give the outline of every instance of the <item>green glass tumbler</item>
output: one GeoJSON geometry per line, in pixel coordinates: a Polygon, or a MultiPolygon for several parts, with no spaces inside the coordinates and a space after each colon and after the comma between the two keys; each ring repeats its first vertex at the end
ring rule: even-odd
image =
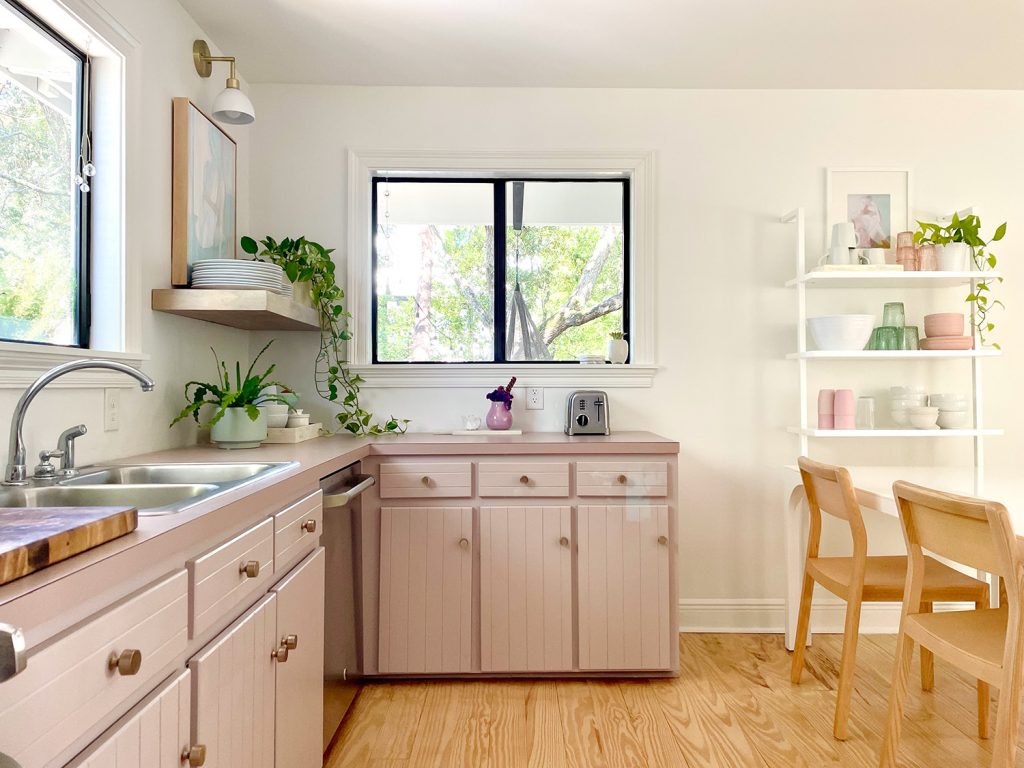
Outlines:
{"type": "Polygon", "coordinates": [[[877,329],[877,345],[876,349],[883,351],[896,351],[901,349],[900,342],[900,328],[889,326],[883,326],[877,329]]]}
{"type": "Polygon", "coordinates": [[[919,331],[917,326],[906,326],[899,331],[900,349],[906,351],[914,351],[919,350],[919,331]]]}
{"type": "Polygon", "coordinates": [[[905,315],[904,304],[901,302],[893,302],[884,304],[883,313],[882,326],[900,328],[904,327],[905,323],[905,315]]]}

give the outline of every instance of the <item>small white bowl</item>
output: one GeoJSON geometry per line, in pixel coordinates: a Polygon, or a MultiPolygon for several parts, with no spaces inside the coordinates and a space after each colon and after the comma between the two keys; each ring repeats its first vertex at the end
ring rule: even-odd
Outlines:
{"type": "Polygon", "coordinates": [[[268,428],[282,428],[287,425],[289,408],[287,404],[272,403],[267,403],[259,404],[258,408],[265,413],[268,428]]]}
{"type": "Polygon", "coordinates": [[[904,386],[890,386],[890,395],[894,398],[900,398],[914,396],[926,396],[926,389],[924,386],[912,385],[908,385],[904,386]]]}
{"type": "Polygon", "coordinates": [[[917,429],[933,429],[938,428],[936,424],[939,414],[939,409],[935,407],[917,407],[908,409],[910,425],[917,429]]]}
{"type": "Polygon", "coordinates": [[[965,427],[968,422],[968,413],[966,410],[960,411],[952,411],[940,410],[937,420],[938,426],[942,429],[960,429],[965,427]]]}
{"type": "Polygon", "coordinates": [[[891,412],[892,419],[897,425],[902,427],[909,426],[909,413],[907,408],[894,408],[891,412]]]}

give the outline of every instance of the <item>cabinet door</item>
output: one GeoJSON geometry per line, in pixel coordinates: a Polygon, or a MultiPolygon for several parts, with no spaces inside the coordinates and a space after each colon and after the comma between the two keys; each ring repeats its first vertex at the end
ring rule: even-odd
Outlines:
{"type": "Polygon", "coordinates": [[[206,768],[273,768],[275,757],[274,744],[275,722],[275,662],[272,654],[278,647],[276,611],[278,596],[271,594],[261,600],[192,659],[188,663],[193,676],[193,743],[206,745],[207,751],[206,768]]]}
{"type": "Polygon", "coordinates": [[[571,510],[568,506],[538,507],[482,507],[480,511],[481,669],[487,672],[539,672],[568,671],[573,669],[571,510]]]}
{"type": "Polygon", "coordinates": [[[411,674],[472,672],[472,552],[473,544],[472,507],[382,507],[381,512],[380,560],[379,671],[383,674],[411,674]]]}
{"type": "Polygon", "coordinates": [[[281,768],[320,768],[323,761],[323,702],[325,550],[319,547],[272,589],[277,596],[277,614],[278,642],[294,634],[295,646],[284,661],[278,661],[276,668],[276,767],[281,768]]]}
{"type": "Polygon", "coordinates": [[[190,671],[184,671],[164,684],[109,729],[83,753],[69,764],[67,768],[178,768],[182,765],[181,754],[190,746],[189,739],[191,689],[190,671]]]}
{"type": "Polygon", "coordinates": [[[579,506],[578,508],[579,664],[582,670],[668,670],[672,663],[670,651],[671,619],[669,572],[670,544],[667,506],[579,506]]]}

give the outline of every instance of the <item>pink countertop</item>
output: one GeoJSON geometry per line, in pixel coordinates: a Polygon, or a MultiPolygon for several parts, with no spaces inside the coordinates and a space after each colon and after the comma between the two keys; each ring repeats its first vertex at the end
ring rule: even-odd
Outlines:
{"type": "Polygon", "coordinates": [[[140,518],[137,531],[0,587],[0,620],[46,633],[49,620],[43,610],[60,610],[60,604],[77,596],[84,611],[90,600],[81,598],[82,590],[98,591],[107,583],[120,579],[129,586],[160,575],[161,565],[180,564],[262,516],[276,513],[283,505],[317,489],[321,478],[370,455],[402,456],[572,454],[677,454],[679,443],[648,432],[618,432],[609,436],[570,437],[558,432],[502,436],[486,435],[472,437],[422,433],[374,438],[331,436],[296,444],[265,445],[254,449],[225,451],[212,446],[194,446],[123,458],[106,464],[212,462],[298,462],[296,467],[238,486],[176,514],[140,518]],[[88,583],[79,579],[88,570],[88,583]],[[37,591],[41,600],[29,600],[37,591]]]}

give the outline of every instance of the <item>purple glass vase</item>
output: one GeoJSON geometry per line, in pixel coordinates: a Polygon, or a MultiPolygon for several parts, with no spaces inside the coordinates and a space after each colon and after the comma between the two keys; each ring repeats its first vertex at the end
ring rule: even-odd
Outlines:
{"type": "Polygon", "coordinates": [[[491,405],[486,417],[486,423],[488,428],[492,430],[508,430],[512,425],[513,418],[511,410],[507,408],[505,402],[495,401],[491,405]]]}

